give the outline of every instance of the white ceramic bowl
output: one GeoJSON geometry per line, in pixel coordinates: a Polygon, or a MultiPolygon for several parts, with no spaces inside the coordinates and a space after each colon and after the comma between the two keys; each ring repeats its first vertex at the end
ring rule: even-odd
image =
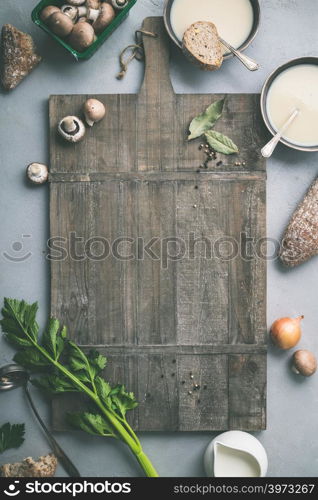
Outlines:
{"type": "MultiPolygon", "coordinates": [[[[251,31],[249,35],[243,44],[237,49],[242,52],[249,46],[256,36],[259,28],[261,12],[260,14],[260,7],[259,0],[250,0],[253,10],[253,25],[251,31]]],[[[168,34],[173,42],[180,48],[182,48],[182,44],[174,32],[171,23],[170,17],[172,5],[174,0],[165,0],[163,15],[165,26],[168,34]]],[[[224,55],[224,61],[233,57],[233,53],[228,53],[224,55]]]]}
{"type": "MultiPolygon", "coordinates": [[[[218,448],[220,446],[240,452],[248,454],[249,461],[251,459],[255,461],[255,467],[258,473],[256,477],[265,477],[268,469],[268,461],[266,452],[263,446],[257,438],[246,432],[240,431],[228,431],[219,435],[209,443],[204,455],[204,465],[207,477],[223,477],[220,475],[216,475],[215,466],[217,458],[218,448]]],[[[231,477],[239,477],[234,475],[231,477]]]]}
{"type": "MultiPolygon", "coordinates": [[[[265,82],[262,89],[260,102],[261,104],[261,110],[264,121],[268,129],[274,137],[275,133],[276,135],[277,130],[273,126],[269,119],[267,107],[267,98],[269,90],[274,80],[284,71],[290,68],[300,64],[311,64],[318,65],[318,57],[314,56],[307,56],[291,60],[274,70],[269,76],[265,82]]],[[[309,152],[318,152],[318,146],[302,146],[294,143],[284,138],[281,138],[280,142],[289,147],[297,150],[309,152]]]]}

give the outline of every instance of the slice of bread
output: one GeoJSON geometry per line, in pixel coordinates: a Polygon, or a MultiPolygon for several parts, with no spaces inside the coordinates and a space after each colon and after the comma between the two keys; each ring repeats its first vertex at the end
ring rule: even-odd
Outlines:
{"type": "Polygon", "coordinates": [[[204,70],[213,71],[219,69],[223,61],[223,47],[219,40],[218,32],[215,25],[211,22],[199,21],[192,24],[185,32],[183,38],[183,52],[189,60],[204,70]]]}
{"type": "Polygon", "coordinates": [[[55,474],[57,466],[57,458],[52,454],[47,454],[49,455],[39,457],[37,461],[30,457],[25,458],[22,462],[15,463],[11,464],[6,464],[0,467],[0,476],[5,477],[53,477],[55,474]]]}

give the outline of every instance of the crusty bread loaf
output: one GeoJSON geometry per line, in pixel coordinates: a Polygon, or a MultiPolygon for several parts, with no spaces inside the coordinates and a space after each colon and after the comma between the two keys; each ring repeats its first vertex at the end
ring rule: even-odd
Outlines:
{"type": "Polygon", "coordinates": [[[318,179],[316,179],[309,189],[305,197],[294,213],[285,231],[282,239],[282,243],[279,255],[282,262],[287,266],[294,267],[306,261],[318,253],[318,179]]]}
{"type": "Polygon", "coordinates": [[[12,90],[38,65],[42,58],[36,53],[33,41],[30,35],[22,32],[10,24],[7,24],[3,26],[1,34],[2,65],[1,74],[1,81],[2,85],[5,90],[12,90]]]}
{"type": "Polygon", "coordinates": [[[210,22],[200,21],[192,24],[185,32],[183,38],[183,51],[189,60],[200,67],[201,69],[211,71],[219,69],[223,61],[223,47],[219,40],[218,32],[215,25],[210,22]]]}
{"type": "Polygon", "coordinates": [[[0,475],[3,477],[53,477],[55,474],[57,466],[57,461],[56,457],[52,454],[47,454],[49,455],[39,457],[37,461],[30,457],[25,458],[22,462],[15,463],[11,464],[6,464],[0,467],[0,475]]]}

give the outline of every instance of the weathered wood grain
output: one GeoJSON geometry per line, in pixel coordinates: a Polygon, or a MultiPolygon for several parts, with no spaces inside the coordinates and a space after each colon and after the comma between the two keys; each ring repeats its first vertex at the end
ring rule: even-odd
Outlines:
{"type": "MultiPolygon", "coordinates": [[[[55,244],[66,248],[68,255],[51,261],[51,309],[69,328],[70,336],[88,349],[92,345],[109,358],[104,375],[114,383],[121,382],[135,392],[140,404],[130,415],[130,420],[136,430],[218,430],[234,428],[251,430],[264,429],[266,422],[266,261],[256,256],[257,243],[266,236],[265,217],[265,163],[259,152],[266,136],[261,121],[257,95],[235,94],[227,96],[223,115],[216,128],[232,137],[240,148],[240,165],[235,165],[236,157],[222,157],[223,164],[211,163],[209,169],[197,171],[204,155],[198,148],[199,141],[186,141],[189,121],[221,95],[175,95],[169,77],[169,46],[161,18],[147,18],[144,29],[158,33],[158,38],[144,38],[146,57],[145,77],[139,95],[97,95],[107,108],[107,117],[87,132],[83,141],[75,145],[65,143],[56,134],[57,123],[66,114],[80,114],[86,96],[51,96],[50,101],[50,126],[51,238],[61,238],[55,244]],[[241,247],[241,240],[247,244],[244,252],[241,247]]],[[[64,411],[82,404],[68,396],[55,399],[53,410],[53,426],[59,430],[65,428],[64,411]]]]}

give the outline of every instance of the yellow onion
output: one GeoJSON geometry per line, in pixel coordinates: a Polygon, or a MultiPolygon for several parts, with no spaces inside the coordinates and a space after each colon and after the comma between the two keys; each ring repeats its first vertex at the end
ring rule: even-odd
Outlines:
{"type": "Polygon", "coordinates": [[[285,317],[276,320],[272,325],[270,331],[272,339],[275,345],[282,349],[289,349],[295,346],[299,341],[301,337],[301,330],[300,323],[304,316],[300,316],[296,318],[285,317]]]}

